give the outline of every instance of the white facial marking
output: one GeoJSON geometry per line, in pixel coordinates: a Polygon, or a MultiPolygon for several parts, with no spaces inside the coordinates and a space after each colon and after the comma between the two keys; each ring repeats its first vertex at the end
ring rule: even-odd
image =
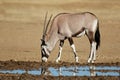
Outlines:
{"type": "Polygon", "coordinates": [[[42,49],[43,47],[47,55],[50,55],[47,49],[46,50],[46,46],[42,46],[42,49]]]}
{"type": "Polygon", "coordinates": [[[41,59],[45,62],[47,62],[47,58],[45,57],[44,57],[41,59]]]}

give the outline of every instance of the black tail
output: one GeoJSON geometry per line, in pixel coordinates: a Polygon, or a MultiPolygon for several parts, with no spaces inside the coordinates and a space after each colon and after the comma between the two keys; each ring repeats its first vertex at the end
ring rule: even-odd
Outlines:
{"type": "Polygon", "coordinates": [[[97,28],[95,35],[95,40],[97,44],[96,47],[97,50],[100,45],[100,34],[99,27],[99,23],[98,21],[97,28]]]}

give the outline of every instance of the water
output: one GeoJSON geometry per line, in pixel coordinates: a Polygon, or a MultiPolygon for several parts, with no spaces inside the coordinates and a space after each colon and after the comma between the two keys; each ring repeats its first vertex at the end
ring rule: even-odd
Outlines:
{"type": "Polygon", "coordinates": [[[20,74],[27,73],[33,75],[39,75],[43,74],[44,75],[59,76],[120,76],[120,66],[76,66],[66,67],[62,66],[64,67],[54,68],[55,67],[42,68],[42,67],[37,70],[38,69],[28,70],[28,71],[20,69],[14,70],[0,70],[0,73],[4,73],[7,74],[5,73],[14,74],[20,74]]]}

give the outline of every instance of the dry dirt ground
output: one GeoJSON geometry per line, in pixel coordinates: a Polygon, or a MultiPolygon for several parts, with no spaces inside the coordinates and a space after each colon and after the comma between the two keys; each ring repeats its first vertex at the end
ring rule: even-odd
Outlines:
{"type": "MultiPolygon", "coordinates": [[[[42,0],[0,0],[0,61],[6,61],[10,60],[17,61],[32,61],[41,62],[40,47],[41,42],[40,40],[42,36],[43,25],[45,13],[48,11],[49,15],[48,15],[49,17],[52,13],[54,17],[58,13],[64,12],[73,13],[86,12],[91,12],[95,14],[98,18],[100,22],[101,43],[101,45],[97,52],[97,58],[96,63],[115,63],[120,62],[120,33],[119,35],[120,29],[120,0],[69,0],[59,0],[61,1],[51,0],[53,1],[46,0],[40,1],[42,0]]],[[[79,63],[86,63],[89,55],[90,49],[90,45],[88,40],[86,36],[82,36],[81,38],[74,38],[76,49],[78,53],[79,59],[79,63]]],[[[74,62],[74,56],[70,47],[67,40],[66,42],[65,40],[65,44],[63,48],[63,53],[61,59],[64,62],[74,62]]],[[[48,61],[53,62],[54,62],[57,56],[59,47],[58,48],[59,43],[60,42],[58,42],[55,47],[53,51],[52,51],[48,61]]]]}

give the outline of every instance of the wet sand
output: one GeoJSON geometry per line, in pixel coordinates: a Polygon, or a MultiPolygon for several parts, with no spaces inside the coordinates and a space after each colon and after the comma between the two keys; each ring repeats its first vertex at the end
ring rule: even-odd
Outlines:
{"type": "MultiPolygon", "coordinates": [[[[0,71],[0,79],[3,80],[41,80],[39,79],[44,80],[57,80],[55,79],[64,80],[76,80],[74,79],[80,80],[78,79],[87,80],[92,79],[97,80],[101,80],[99,79],[104,80],[108,79],[111,80],[119,80],[120,78],[119,76],[96,76],[98,75],[94,76],[80,76],[82,77],[76,76],[54,76],[42,74],[40,75],[33,75],[28,73],[29,70],[35,70],[33,69],[39,70],[40,67],[46,68],[51,67],[58,68],[64,66],[62,67],[77,66],[92,66],[90,65],[99,66],[119,66],[120,68],[120,63],[101,63],[97,64],[99,63],[93,64],[84,64],[76,63],[62,62],[58,64],[52,63],[51,62],[45,63],[34,62],[30,62],[18,61],[20,62],[12,61],[0,61],[0,70],[16,70],[18,69],[27,71],[25,72],[27,73],[20,74],[16,73],[18,74],[2,73],[0,71]]],[[[104,72],[107,70],[103,70],[100,72],[104,72]]],[[[117,72],[120,72],[120,70],[117,70],[117,72]]],[[[115,70],[114,72],[116,72],[115,70]]]]}
{"type": "Polygon", "coordinates": [[[46,76],[32,76],[28,74],[17,75],[13,76],[15,75],[6,75],[8,74],[0,76],[0,79],[3,80],[82,80],[80,79],[85,80],[119,80],[119,77],[109,77],[111,76],[107,77],[90,77],[92,78],[88,77],[71,77],[73,76],[69,77],[60,77],[62,76],[58,77],[46,76]]]}

